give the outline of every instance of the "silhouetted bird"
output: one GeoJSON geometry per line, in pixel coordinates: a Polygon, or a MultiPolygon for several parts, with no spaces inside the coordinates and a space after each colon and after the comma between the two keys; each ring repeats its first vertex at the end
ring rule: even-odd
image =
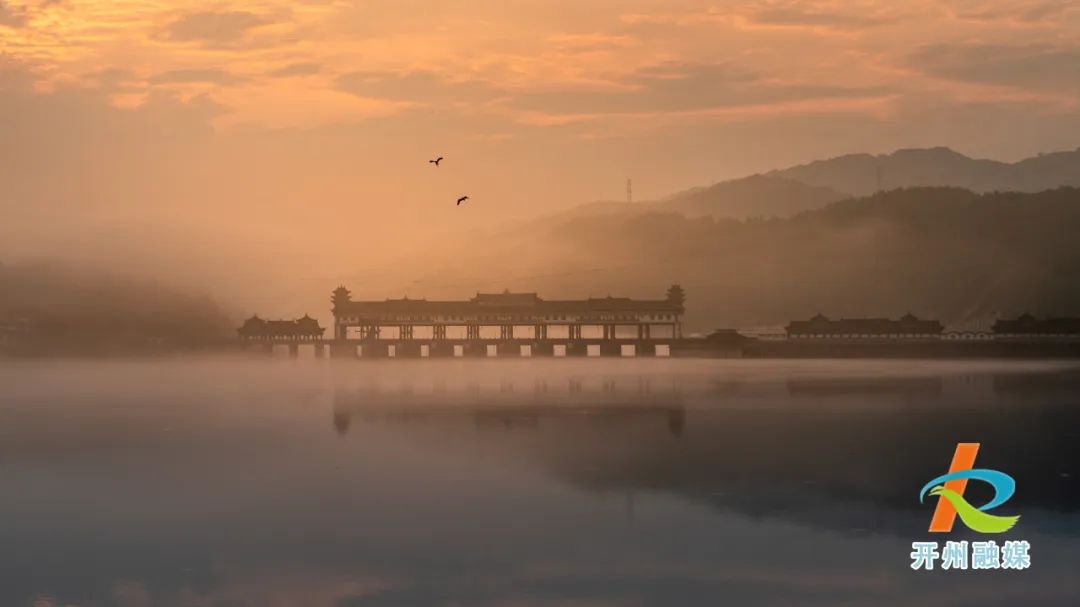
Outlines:
{"type": "Polygon", "coordinates": [[[429,163],[434,164],[438,168],[439,164],[443,158],[441,156],[433,160],[429,160],[429,163]]]}
{"type": "Polygon", "coordinates": [[[468,196],[461,196],[457,201],[457,205],[460,205],[461,203],[466,201],[470,199],[469,198],[468,196]]]}

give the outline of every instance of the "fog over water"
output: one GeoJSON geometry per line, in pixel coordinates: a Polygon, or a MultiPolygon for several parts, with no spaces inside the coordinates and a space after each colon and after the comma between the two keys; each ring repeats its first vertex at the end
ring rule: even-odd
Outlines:
{"type": "MultiPolygon", "coordinates": [[[[1074,571],[1080,552],[1080,440],[1080,364],[1049,362],[646,360],[338,361],[212,357],[147,360],[4,362],[0,369],[0,481],[5,487],[0,512],[0,605],[154,606],[569,605],[1076,605],[1080,594],[1074,571]],[[978,464],[1016,477],[1017,495],[994,512],[1022,515],[1017,527],[996,540],[1023,539],[1032,543],[1032,567],[1025,571],[911,571],[911,541],[945,540],[926,531],[934,505],[917,500],[920,486],[944,472],[959,441],[981,442],[978,464]]],[[[958,525],[948,539],[983,539],[958,525]]],[[[967,494],[978,505],[984,496],[974,483],[967,494]]]]}

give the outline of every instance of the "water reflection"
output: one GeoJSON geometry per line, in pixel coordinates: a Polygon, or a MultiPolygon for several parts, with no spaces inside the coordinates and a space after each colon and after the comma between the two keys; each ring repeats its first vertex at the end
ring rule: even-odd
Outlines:
{"type": "Polygon", "coordinates": [[[744,605],[1077,604],[1080,590],[1071,573],[1080,550],[1077,477],[1080,374],[1075,366],[926,363],[671,361],[637,364],[428,362],[354,365],[211,361],[98,364],[56,363],[0,368],[0,482],[5,487],[0,516],[0,605],[154,606],[178,607],[414,605],[744,605]],[[979,465],[1008,471],[1019,486],[1009,507],[1024,517],[1010,536],[1033,542],[1033,569],[1004,575],[917,575],[907,568],[911,540],[927,538],[928,506],[918,504],[917,489],[946,468],[954,446],[958,440],[983,442],[979,465]]]}
{"type": "MultiPolygon", "coordinates": [[[[1038,386],[1035,392],[1080,396],[1080,372],[1023,376],[806,378],[785,380],[782,394],[767,384],[708,382],[688,387],[685,380],[630,377],[601,379],[586,390],[572,377],[565,386],[528,389],[504,382],[496,389],[429,390],[420,381],[401,391],[370,386],[335,392],[333,420],[337,433],[344,434],[353,420],[390,427],[403,436],[457,450],[497,449],[500,457],[540,467],[557,478],[588,490],[627,493],[659,490],[752,517],[772,517],[844,532],[917,536],[926,530],[926,507],[913,498],[915,488],[947,467],[956,442],[982,442],[988,447],[979,455],[979,466],[1008,470],[1024,489],[1011,503],[1014,507],[1071,513],[1080,508],[1080,489],[1073,475],[1080,460],[1080,409],[1074,400],[1039,402],[1037,411],[1018,403],[1031,397],[1030,385],[1038,386]],[[507,431],[504,437],[481,437],[469,425],[478,430],[507,431]],[[528,428],[528,437],[514,431],[528,428]]],[[[1080,529],[1055,517],[1029,517],[1031,528],[1072,534],[1080,529]]],[[[969,495],[977,502],[986,488],[972,484],[969,495]]]]}
{"type": "Polygon", "coordinates": [[[369,423],[381,421],[401,423],[417,422],[436,423],[471,417],[476,428],[539,428],[542,420],[546,428],[562,419],[600,426],[636,423],[661,423],[672,436],[680,436],[685,425],[685,410],[677,380],[670,378],[654,387],[654,377],[638,376],[629,378],[604,378],[598,383],[589,386],[579,378],[570,378],[557,382],[539,378],[523,389],[511,381],[500,381],[497,388],[482,389],[478,383],[470,383],[458,390],[450,389],[444,381],[422,386],[410,384],[389,390],[371,385],[352,390],[342,389],[335,390],[333,419],[335,432],[346,434],[354,414],[369,423]]]}

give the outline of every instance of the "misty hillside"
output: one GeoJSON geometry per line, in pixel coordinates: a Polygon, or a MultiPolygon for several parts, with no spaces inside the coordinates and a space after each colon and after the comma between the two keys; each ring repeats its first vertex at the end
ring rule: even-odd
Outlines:
{"type": "Polygon", "coordinates": [[[0,326],[17,326],[23,336],[20,351],[85,353],[124,352],[193,347],[217,343],[232,336],[232,322],[210,299],[182,294],[156,285],[101,272],[79,269],[55,263],[34,263],[13,265],[0,264],[0,326]]]}
{"type": "Polygon", "coordinates": [[[589,202],[546,217],[540,221],[562,221],[573,218],[617,214],[676,212],[692,218],[703,217],[742,219],[753,218],[786,217],[802,211],[819,208],[849,196],[830,188],[807,185],[797,181],[777,176],[753,175],[748,177],[720,182],[710,186],[691,189],[671,195],[659,201],[626,202],[610,201],[589,202]]]}
{"type": "Polygon", "coordinates": [[[846,197],[846,195],[831,188],[809,185],[787,178],[775,176],[754,175],[749,177],[726,181],[707,187],[676,194],[652,206],[655,211],[675,211],[690,217],[710,216],[715,218],[786,217],[802,211],[819,208],[846,197]]]}
{"type": "Polygon", "coordinates": [[[881,189],[887,190],[906,187],[944,186],[965,188],[977,192],[1006,191],[1034,192],[1065,186],[1080,186],[1080,150],[1042,154],[1014,163],[971,158],[947,148],[899,150],[887,155],[853,154],[770,172],[769,176],[784,177],[809,185],[830,188],[853,195],[869,195],[881,189]]]}
{"type": "Polygon", "coordinates": [[[897,316],[909,312],[951,323],[970,323],[1028,311],[1035,314],[1080,315],[1080,250],[1074,238],[1080,231],[1080,189],[1065,188],[1033,194],[1017,193],[978,194],[958,188],[912,188],[847,200],[785,219],[739,221],[727,219],[691,218],[672,212],[609,214],[603,217],[571,217],[514,237],[475,240],[439,266],[425,266],[413,292],[425,296],[460,295],[482,288],[528,289],[550,297],[622,295],[657,298],[671,282],[681,282],[687,290],[688,326],[695,330],[780,323],[821,313],[838,316],[897,316]]]}

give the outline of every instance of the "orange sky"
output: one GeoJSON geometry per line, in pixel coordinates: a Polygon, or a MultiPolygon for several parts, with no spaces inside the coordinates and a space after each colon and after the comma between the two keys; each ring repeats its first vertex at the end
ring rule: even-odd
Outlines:
{"type": "Polygon", "coordinates": [[[68,255],[175,270],[224,258],[269,264],[287,257],[302,268],[316,266],[333,275],[414,250],[432,235],[533,215],[591,200],[622,198],[626,177],[633,177],[638,198],[651,198],[714,181],[847,152],[885,152],[900,147],[947,145],[967,154],[1010,160],[1043,151],[1076,148],[1080,139],[1080,2],[1048,0],[823,0],[819,1],[583,0],[478,0],[290,1],[0,0],[0,209],[8,219],[0,229],[0,257],[68,255]],[[448,157],[437,173],[424,162],[435,154],[448,157]],[[473,197],[469,209],[452,205],[461,193],[473,197]]]}
{"type": "Polygon", "coordinates": [[[575,136],[605,137],[683,123],[839,112],[889,118],[906,103],[1024,103],[1039,111],[1072,111],[1076,98],[1075,64],[1080,4],[1061,0],[873,1],[860,0],[725,2],[653,0],[567,2],[544,0],[355,1],[165,2],[98,0],[3,0],[0,4],[0,39],[5,62],[29,71],[38,91],[77,86],[97,89],[118,107],[137,108],[157,92],[187,100],[204,95],[223,108],[213,121],[216,127],[308,127],[401,116],[434,108],[477,118],[477,138],[497,140],[513,137],[522,126],[580,124],[575,136]]]}

